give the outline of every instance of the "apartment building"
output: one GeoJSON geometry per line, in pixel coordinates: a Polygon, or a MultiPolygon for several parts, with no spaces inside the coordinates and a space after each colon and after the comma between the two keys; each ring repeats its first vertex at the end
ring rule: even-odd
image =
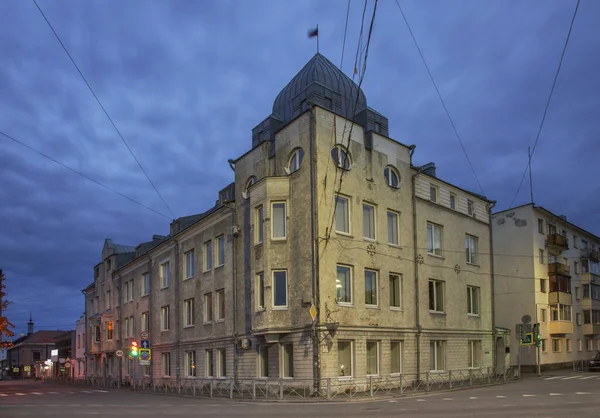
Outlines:
{"type": "Polygon", "coordinates": [[[75,334],[75,357],[72,361],[73,365],[73,374],[74,378],[78,379],[85,378],[86,353],[85,349],[86,345],[86,325],[85,327],[86,321],[85,314],[82,314],[80,318],[76,321],[75,334]]]}
{"type": "MultiPolygon", "coordinates": [[[[540,359],[543,366],[558,365],[591,358],[600,347],[600,267],[599,258],[600,238],[567,220],[565,215],[557,215],[538,205],[528,204],[496,213],[492,216],[495,276],[496,321],[498,325],[514,330],[524,314],[531,316],[533,322],[540,323],[542,342],[540,359]]],[[[518,339],[511,338],[512,363],[517,365],[519,349],[521,365],[537,365],[536,347],[519,347],[518,339]]]]}
{"type": "Polygon", "coordinates": [[[323,56],[317,53],[276,97],[271,114],[252,130],[252,148],[237,159],[228,160],[236,181],[220,192],[218,202],[206,213],[175,220],[167,237],[134,248],[106,242],[94,282],[85,290],[92,341],[90,356],[96,374],[126,377],[133,375],[157,379],[213,377],[256,378],[355,378],[483,368],[504,363],[504,334],[494,340],[491,305],[490,210],[492,201],[437,178],[435,165],[414,166],[412,158],[415,149],[389,137],[389,119],[367,106],[366,97],[357,85],[323,56]],[[116,349],[126,350],[143,329],[149,331],[152,350],[152,365],[141,368],[124,357],[116,370],[110,366],[116,349]],[[496,350],[503,362],[494,364],[496,350]]]}

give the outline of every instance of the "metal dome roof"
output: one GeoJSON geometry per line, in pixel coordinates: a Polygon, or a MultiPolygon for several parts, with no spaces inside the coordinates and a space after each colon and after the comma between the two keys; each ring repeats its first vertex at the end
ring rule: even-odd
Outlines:
{"type": "Polygon", "coordinates": [[[348,119],[353,119],[354,115],[365,109],[367,104],[366,97],[361,89],[345,74],[331,62],[318,52],[280,92],[273,103],[273,114],[285,124],[303,112],[305,103],[308,99],[348,119]],[[355,102],[358,95],[358,103],[355,102]]]}

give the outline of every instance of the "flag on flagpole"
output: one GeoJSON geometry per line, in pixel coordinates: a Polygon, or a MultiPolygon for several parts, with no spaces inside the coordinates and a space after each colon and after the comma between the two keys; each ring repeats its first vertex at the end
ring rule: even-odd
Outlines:
{"type": "Polygon", "coordinates": [[[318,25],[316,28],[309,31],[308,33],[308,37],[310,38],[314,37],[318,37],[318,25]]]}

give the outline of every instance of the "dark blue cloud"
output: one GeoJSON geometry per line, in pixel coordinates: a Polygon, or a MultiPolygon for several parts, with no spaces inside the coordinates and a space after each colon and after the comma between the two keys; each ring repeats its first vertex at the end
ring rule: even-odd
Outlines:
{"type": "MultiPolygon", "coordinates": [[[[177,216],[201,212],[214,202],[217,191],[233,179],[226,161],[250,149],[252,128],[270,113],[274,97],[316,51],[315,39],[307,39],[307,30],[319,23],[321,52],[339,66],[347,2],[218,1],[131,1],[120,3],[39,0],[41,6],[137,156],[177,216]]],[[[413,1],[401,2],[487,194],[504,208],[511,202],[527,160],[527,147],[533,143],[571,18],[575,1],[490,2],[437,0],[425,3],[413,1]]],[[[7,274],[10,298],[16,302],[7,312],[22,332],[32,310],[37,326],[58,327],[73,323],[81,312],[81,289],[91,282],[104,238],[134,245],[156,233],[166,233],[169,223],[162,217],[117,196],[14,143],[0,137],[0,266],[7,274]]],[[[144,204],[168,214],[31,1],[4,1],[0,22],[0,129],[144,204]]],[[[600,214],[596,161],[599,149],[600,34],[595,28],[600,2],[583,1],[533,163],[535,201],[600,235],[600,214]]],[[[379,3],[364,88],[369,105],[390,118],[391,136],[406,144],[416,143],[415,162],[436,161],[441,177],[475,191],[477,186],[394,1],[379,3]]],[[[363,4],[353,1],[342,69],[352,76],[363,4]]],[[[529,195],[526,183],[515,203],[525,203],[529,195]]]]}

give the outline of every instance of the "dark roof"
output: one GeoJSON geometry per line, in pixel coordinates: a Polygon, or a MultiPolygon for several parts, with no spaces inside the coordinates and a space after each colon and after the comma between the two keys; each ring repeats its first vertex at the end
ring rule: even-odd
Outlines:
{"type": "Polygon", "coordinates": [[[302,104],[303,101],[310,100],[348,119],[353,120],[355,114],[366,108],[367,102],[366,97],[361,89],[337,67],[321,54],[317,53],[313,57],[280,92],[273,103],[273,113],[284,125],[305,111],[302,104]],[[356,102],[358,96],[358,104],[356,102]],[[331,107],[327,104],[331,103],[331,107]]]}
{"type": "Polygon", "coordinates": [[[106,243],[108,247],[114,250],[116,254],[122,253],[135,252],[135,247],[119,244],[114,243],[111,239],[106,239],[106,243]]]}
{"type": "Polygon", "coordinates": [[[57,330],[41,330],[36,332],[29,336],[21,337],[13,342],[13,348],[19,344],[54,344],[54,339],[58,336],[65,333],[65,331],[57,330]]]}

